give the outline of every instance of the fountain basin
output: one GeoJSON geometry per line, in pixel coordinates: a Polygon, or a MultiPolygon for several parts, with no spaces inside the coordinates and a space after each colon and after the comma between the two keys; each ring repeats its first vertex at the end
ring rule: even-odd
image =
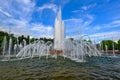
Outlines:
{"type": "Polygon", "coordinates": [[[44,80],[53,80],[51,79],[58,80],[67,80],[65,79],[74,80],[98,80],[96,79],[103,80],[110,80],[108,79],[115,80],[119,80],[120,78],[120,59],[120,55],[117,54],[116,56],[118,56],[119,58],[111,57],[107,57],[108,55],[110,56],[113,54],[105,54],[100,57],[88,57],[86,58],[87,62],[83,62],[79,63],[72,60],[68,58],[64,58],[60,56],[58,56],[58,59],[50,58],[50,56],[47,60],[46,57],[41,57],[40,59],[36,57],[32,58],[33,59],[29,58],[13,61],[4,61],[6,62],[0,61],[0,79],[3,80],[11,79],[12,80],[29,80],[33,79],[44,80]]]}
{"type": "Polygon", "coordinates": [[[62,50],[50,50],[50,54],[53,55],[61,56],[63,52],[62,50]]]}

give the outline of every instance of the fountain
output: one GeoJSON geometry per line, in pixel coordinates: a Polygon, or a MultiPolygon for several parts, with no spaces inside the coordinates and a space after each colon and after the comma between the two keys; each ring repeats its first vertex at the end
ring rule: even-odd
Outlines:
{"type": "MultiPolygon", "coordinates": [[[[41,40],[34,41],[33,43],[26,44],[26,40],[25,40],[21,43],[20,44],[18,38],[15,45],[12,45],[13,41],[11,37],[8,43],[6,37],[4,37],[3,44],[3,54],[2,59],[0,56],[0,79],[3,80],[8,80],[6,79],[15,80],[59,80],[67,80],[65,79],[74,80],[98,80],[96,79],[103,80],[120,80],[120,55],[117,54],[115,55],[114,48],[114,43],[112,44],[113,46],[113,54],[118,58],[114,57],[107,57],[110,55],[114,55],[110,54],[101,54],[96,47],[96,45],[95,41],[91,42],[84,40],[84,38],[90,39],[91,38],[87,35],[80,36],[80,38],[75,40],[67,39],[66,40],[65,35],[64,22],[62,21],[61,14],[61,9],[58,13],[57,17],[55,20],[54,43],[50,42],[51,41],[45,42],[41,40]]],[[[103,51],[103,45],[101,42],[99,50],[103,51]]],[[[107,45],[105,43],[105,52],[107,53],[107,49],[108,49],[107,45]]]]}
{"type": "Polygon", "coordinates": [[[3,40],[3,57],[5,55],[7,46],[7,42],[6,35],[3,40]]]}
{"type": "Polygon", "coordinates": [[[11,56],[11,52],[12,44],[12,39],[10,37],[9,44],[8,55],[9,60],[11,56]]]}
{"type": "MultiPolygon", "coordinates": [[[[54,43],[50,42],[50,41],[46,43],[43,41],[37,40],[39,41],[33,41],[35,42],[28,44],[30,45],[26,45],[26,40],[23,40],[23,41],[22,45],[20,42],[20,45],[18,39],[17,42],[14,46],[13,52],[14,52],[14,54],[12,53],[11,55],[12,44],[12,40],[10,37],[8,49],[8,54],[5,56],[8,57],[8,60],[13,60],[9,58],[14,55],[14,58],[15,60],[28,58],[32,58],[37,57],[42,58],[40,57],[45,56],[47,60],[48,57],[53,57],[57,58],[57,56],[61,56],[65,58],[70,58],[68,59],[75,60],[77,62],[84,62],[86,57],[87,56],[91,57],[92,56],[101,56],[101,53],[97,50],[95,45],[90,42],[86,41],[83,40],[84,37],[88,37],[86,38],[90,39],[90,37],[86,35],[82,36],[81,36],[79,40],[75,40],[67,39],[65,38],[65,34],[64,21],[63,23],[62,18],[61,9],[59,9],[59,11],[55,20],[54,37],[54,43]]],[[[6,38],[5,36],[3,43],[4,43],[3,54],[4,56],[5,52],[6,43],[6,38]]]]}

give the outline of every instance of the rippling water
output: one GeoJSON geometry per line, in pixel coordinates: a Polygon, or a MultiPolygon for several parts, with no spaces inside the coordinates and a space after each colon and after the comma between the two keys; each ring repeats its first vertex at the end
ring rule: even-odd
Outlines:
{"type": "Polygon", "coordinates": [[[44,57],[43,56],[40,60],[39,58],[28,59],[13,61],[0,61],[0,80],[120,80],[120,55],[115,55],[118,57],[110,57],[113,55],[109,54],[105,54],[107,55],[103,55],[100,57],[86,57],[86,62],[76,62],[66,58],[65,60],[63,57],[58,57],[58,59],[52,58],[47,59],[44,57]]]}

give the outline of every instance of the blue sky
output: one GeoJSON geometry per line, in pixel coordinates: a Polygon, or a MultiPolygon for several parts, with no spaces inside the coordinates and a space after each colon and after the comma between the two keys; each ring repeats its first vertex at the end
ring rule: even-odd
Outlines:
{"type": "Polygon", "coordinates": [[[54,33],[54,23],[57,13],[60,6],[62,10],[62,18],[65,23],[66,33],[66,37],[78,37],[80,33],[89,35],[90,37],[99,39],[100,38],[104,38],[104,34],[106,39],[112,39],[112,37],[115,39],[119,39],[120,37],[120,0],[0,0],[0,30],[9,32],[9,29],[11,29],[11,32],[15,34],[16,36],[23,35],[29,35],[32,37],[37,37],[37,38],[46,36],[47,37],[53,37],[54,33]]]}

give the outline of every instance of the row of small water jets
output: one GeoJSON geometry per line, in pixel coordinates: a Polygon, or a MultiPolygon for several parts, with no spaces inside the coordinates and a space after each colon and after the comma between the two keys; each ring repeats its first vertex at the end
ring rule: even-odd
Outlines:
{"type": "MultiPolygon", "coordinates": [[[[43,55],[44,57],[45,55],[46,59],[50,57],[53,57],[57,59],[57,50],[54,50],[54,43],[53,43],[49,41],[46,44],[45,42],[40,40],[36,41],[34,41],[34,42],[27,45],[26,46],[26,42],[24,39],[22,44],[21,42],[20,45],[18,39],[17,42],[14,46],[13,48],[15,49],[12,49],[12,40],[10,37],[9,44],[9,45],[7,45],[7,41],[6,36],[3,41],[3,52],[2,61],[15,60],[23,59],[28,58],[39,57],[40,59],[43,55]],[[51,54],[52,49],[53,50],[55,51],[54,54],[51,54]],[[8,46],[8,48],[6,47],[8,46]]],[[[81,40],[83,39],[77,40],[73,40],[67,39],[61,44],[62,48],[61,51],[62,49],[62,51],[60,56],[63,56],[65,58],[69,58],[73,60],[81,62],[82,60],[82,62],[85,61],[86,56],[101,56],[101,53],[96,49],[96,45],[92,44],[93,43],[86,41],[81,40]]]]}
{"type": "Polygon", "coordinates": [[[16,57],[17,53],[23,49],[26,45],[26,40],[23,40],[23,42],[19,44],[19,40],[17,38],[17,41],[15,45],[12,45],[12,39],[11,37],[7,43],[7,40],[6,35],[3,40],[2,47],[3,49],[1,59],[6,60],[10,60],[11,57],[16,57]]]}

